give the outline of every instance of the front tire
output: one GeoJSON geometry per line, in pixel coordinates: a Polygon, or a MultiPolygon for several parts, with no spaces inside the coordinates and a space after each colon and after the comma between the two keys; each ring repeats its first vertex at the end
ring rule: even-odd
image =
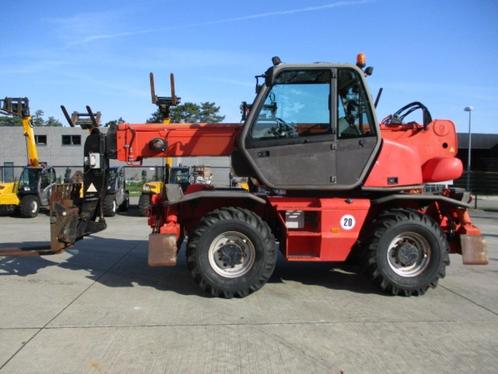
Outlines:
{"type": "Polygon", "coordinates": [[[105,217],[112,217],[116,215],[117,207],[117,203],[114,195],[106,195],[104,199],[103,208],[103,212],[105,217]]]}
{"type": "Polygon", "coordinates": [[[19,212],[21,217],[26,218],[33,218],[37,216],[39,212],[40,203],[37,197],[33,195],[26,195],[22,197],[19,208],[19,212]]]}
{"type": "Polygon", "coordinates": [[[365,262],[367,275],[384,291],[395,295],[416,296],[424,294],[429,287],[436,288],[439,278],[444,278],[446,265],[449,265],[448,244],[446,237],[437,224],[433,219],[414,210],[402,209],[394,209],[381,214],[373,223],[373,233],[367,243],[368,247],[365,262]]]}
{"type": "Polygon", "coordinates": [[[194,280],[203,290],[212,295],[226,298],[246,296],[262,287],[272,275],[277,261],[277,255],[275,239],[267,223],[254,213],[246,209],[229,207],[215,210],[204,217],[190,236],[187,248],[187,266],[194,280]]]}

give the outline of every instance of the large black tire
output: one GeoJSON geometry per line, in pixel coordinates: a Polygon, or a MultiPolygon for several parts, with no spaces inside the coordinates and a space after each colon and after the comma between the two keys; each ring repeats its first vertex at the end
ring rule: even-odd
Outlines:
{"type": "Polygon", "coordinates": [[[33,218],[37,216],[39,212],[40,204],[38,197],[33,195],[26,195],[22,197],[19,208],[19,212],[21,217],[26,218],[33,218]]]}
{"type": "Polygon", "coordinates": [[[275,239],[268,224],[253,212],[242,208],[226,207],[214,211],[205,216],[195,230],[190,234],[187,249],[187,266],[194,280],[201,288],[212,296],[228,298],[234,297],[244,297],[262,287],[272,275],[277,261],[277,252],[275,239]]]}
{"type": "Polygon", "coordinates": [[[114,195],[113,194],[109,194],[105,196],[103,204],[103,212],[105,217],[112,217],[116,215],[117,207],[117,203],[114,195]]]}
{"type": "Polygon", "coordinates": [[[444,234],[433,219],[416,211],[407,209],[394,209],[382,213],[373,223],[371,230],[371,236],[366,240],[367,252],[364,258],[367,275],[384,291],[396,295],[414,296],[423,295],[429,287],[436,287],[439,279],[445,277],[445,267],[449,265],[448,242],[444,234]]]}
{"type": "Polygon", "coordinates": [[[150,205],[151,199],[150,195],[142,193],[139,198],[138,207],[138,214],[141,216],[146,216],[146,208],[150,205]]]}

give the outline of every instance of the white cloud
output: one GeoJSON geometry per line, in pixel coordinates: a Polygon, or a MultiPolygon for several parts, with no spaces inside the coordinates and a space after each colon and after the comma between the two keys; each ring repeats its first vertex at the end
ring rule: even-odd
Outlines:
{"type": "MultiPolygon", "coordinates": [[[[215,20],[189,24],[174,26],[153,28],[149,28],[140,30],[120,32],[117,33],[99,32],[75,40],[68,44],[70,46],[74,46],[88,43],[99,40],[112,39],[158,32],[165,31],[171,31],[205,26],[246,21],[270,17],[286,16],[301,13],[314,12],[337,8],[362,5],[373,2],[375,0],[351,0],[349,1],[338,1],[331,3],[321,5],[276,11],[267,12],[215,20]]],[[[76,19],[76,26],[83,16],[76,19]]]]}

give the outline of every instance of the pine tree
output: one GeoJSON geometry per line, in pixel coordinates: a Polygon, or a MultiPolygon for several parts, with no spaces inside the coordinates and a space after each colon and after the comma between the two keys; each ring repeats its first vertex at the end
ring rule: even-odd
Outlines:
{"type": "Polygon", "coordinates": [[[219,113],[220,107],[218,106],[213,102],[203,102],[201,103],[200,114],[200,122],[212,123],[216,123],[220,122],[224,120],[225,116],[219,115],[219,113]]]}
{"type": "MultiPolygon", "coordinates": [[[[223,121],[225,117],[219,114],[220,107],[213,102],[204,102],[200,104],[189,102],[178,105],[172,108],[170,114],[171,122],[176,123],[191,123],[206,122],[215,123],[223,121]]],[[[146,122],[149,123],[161,123],[163,120],[162,114],[158,108],[146,122]]]]}

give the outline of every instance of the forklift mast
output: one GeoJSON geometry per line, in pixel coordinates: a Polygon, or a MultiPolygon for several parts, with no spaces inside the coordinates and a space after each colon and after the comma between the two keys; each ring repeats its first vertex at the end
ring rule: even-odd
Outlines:
{"type": "Polygon", "coordinates": [[[23,129],[23,134],[25,138],[27,161],[27,166],[32,167],[40,167],[40,160],[38,154],[31,117],[29,107],[29,100],[27,97],[21,98],[6,97],[0,100],[0,113],[2,114],[20,117],[23,129]]]}
{"type": "MultiPolygon", "coordinates": [[[[155,90],[155,85],[154,74],[150,72],[149,76],[151,95],[151,99],[152,103],[156,105],[162,117],[162,123],[165,125],[169,125],[171,122],[171,108],[181,103],[181,98],[176,96],[175,89],[175,83],[174,74],[170,72],[170,84],[171,96],[157,96],[155,90]]],[[[164,177],[164,181],[168,181],[169,179],[170,170],[173,166],[173,160],[170,156],[165,159],[165,165],[166,171],[164,177]]]]}

